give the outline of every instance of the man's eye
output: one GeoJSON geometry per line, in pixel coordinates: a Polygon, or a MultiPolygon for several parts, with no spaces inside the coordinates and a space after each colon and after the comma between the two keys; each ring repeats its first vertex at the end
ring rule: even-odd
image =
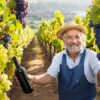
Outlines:
{"type": "Polygon", "coordinates": [[[65,38],[70,39],[73,38],[69,36],[65,38]]]}
{"type": "Polygon", "coordinates": [[[78,35],[76,38],[80,38],[78,35]]]}

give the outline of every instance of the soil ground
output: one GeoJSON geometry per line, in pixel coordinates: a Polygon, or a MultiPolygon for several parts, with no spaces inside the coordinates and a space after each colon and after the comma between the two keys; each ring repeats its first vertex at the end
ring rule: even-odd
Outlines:
{"type": "MultiPolygon", "coordinates": [[[[27,48],[25,49],[22,61],[22,64],[21,65],[25,67],[28,73],[33,74],[40,74],[46,72],[47,69],[50,64],[50,62],[47,58],[45,54],[45,50],[44,49],[39,43],[38,39],[35,37],[27,48]]],[[[13,100],[57,100],[57,92],[56,92],[57,90],[55,82],[53,83],[55,84],[44,85],[46,86],[42,85],[39,85],[33,84],[33,89],[34,89],[32,93],[30,94],[24,94],[16,77],[14,80],[14,84],[10,93],[10,99],[13,100]]]]}

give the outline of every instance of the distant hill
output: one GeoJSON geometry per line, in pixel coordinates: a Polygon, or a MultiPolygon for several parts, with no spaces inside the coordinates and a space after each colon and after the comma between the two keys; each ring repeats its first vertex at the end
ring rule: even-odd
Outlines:
{"type": "Polygon", "coordinates": [[[29,21],[36,20],[49,19],[53,17],[53,15],[54,11],[59,9],[64,15],[65,17],[65,21],[69,21],[73,19],[74,16],[81,12],[81,15],[85,15],[83,14],[84,12],[82,11],[85,11],[85,6],[87,5],[81,5],[77,4],[79,5],[73,4],[62,3],[52,2],[39,2],[35,3],[29,3],[29,13],[27,18],[29,21]]]}

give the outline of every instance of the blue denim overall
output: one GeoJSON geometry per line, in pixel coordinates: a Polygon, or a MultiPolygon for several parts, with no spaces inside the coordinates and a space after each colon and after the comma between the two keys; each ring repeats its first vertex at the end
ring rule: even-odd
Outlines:
{"type": "Polygon", "coordinates": [[[96,88],[95,84],[89,83],[86,78],[84,72],[84,62],[86,53],[86,49],[85,49],[82,55],[79,63],[75,68],[71,69],[70,70],[67,64],[67,59],[66,54],[63,54],[62,60],[62,64],[60,66],[60,72],[58,78],[58,82],[59,96],[59,100],[94,100],[94,99],[96,96],[96,88]]]}

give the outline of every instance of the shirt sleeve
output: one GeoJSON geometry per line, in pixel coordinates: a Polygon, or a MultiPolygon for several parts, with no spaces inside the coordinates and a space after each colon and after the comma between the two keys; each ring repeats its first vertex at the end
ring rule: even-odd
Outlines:
{"type": "Polygon", "coordinates": [[[100,60],[98,60],[97,55],[97,54],[98,53],[95,52],[91,53],[90,61],[90,65],[93,72],[94,76],[96,76],[97,79],[97,74],[100,70],[100,60]]]}
{"type": "Polygon", "coordinates": [[[51,75],[52,77],[57,78],[60,70],[60,67],[61,59],[59,55],[55,55],[53,59],[51,64],[47,70],[47,74],[51,75]]]}

